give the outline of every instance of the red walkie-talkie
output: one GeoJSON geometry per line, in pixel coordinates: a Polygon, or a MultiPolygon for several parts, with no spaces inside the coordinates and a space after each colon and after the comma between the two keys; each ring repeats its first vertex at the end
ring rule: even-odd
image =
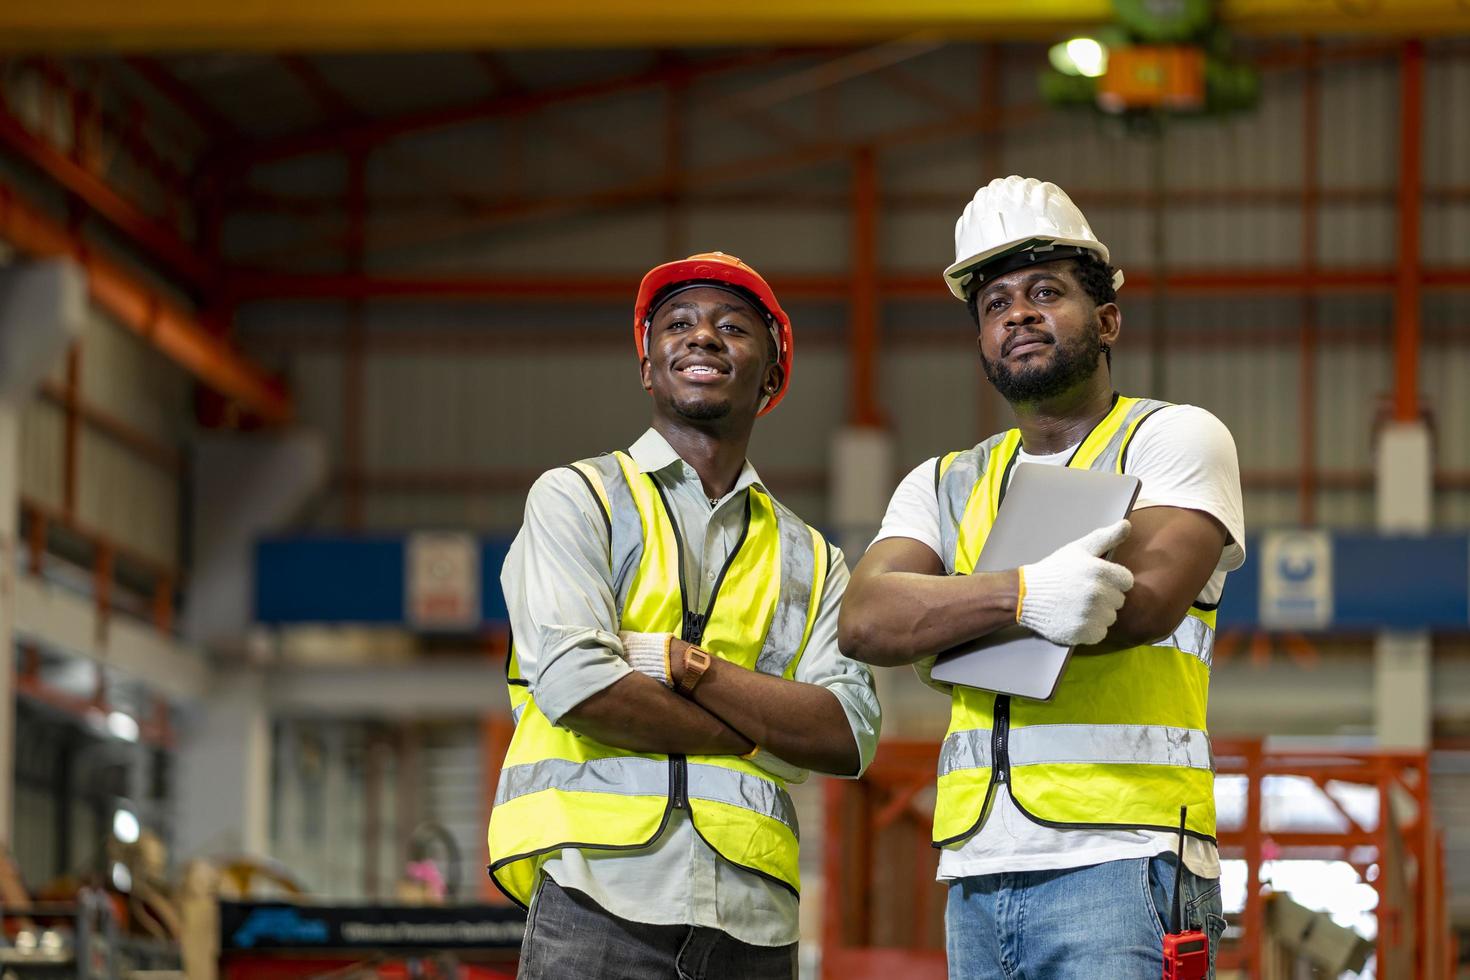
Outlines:
{"type": "Polygon", "coordinates": [[[1163,980],[1206,980],[1209,966],[1209,938],[1202,930],[1189,930],[1184,919],[1180,884],[1184,873],[1183,856],[1187,807],[1181,806],[1178,860],[1171,912],[1174,920],[1174,930],[1163,937],[1163,980]]]}

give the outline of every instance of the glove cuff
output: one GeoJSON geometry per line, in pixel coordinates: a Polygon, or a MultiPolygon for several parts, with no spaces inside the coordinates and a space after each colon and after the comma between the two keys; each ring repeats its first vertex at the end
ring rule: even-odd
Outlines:
{"type": "Polygon", "coordinates": [[[629,665],[635,669],[653,678],[668,687],[672,687],[669,657],[672,634],[664,633],[630,633],[622,634],[623,646],[629,665]]]}

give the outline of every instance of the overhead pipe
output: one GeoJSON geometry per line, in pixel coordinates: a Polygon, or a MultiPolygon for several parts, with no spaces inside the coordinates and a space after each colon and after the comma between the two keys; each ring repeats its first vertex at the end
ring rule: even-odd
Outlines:
{"type": "Polygon", "coordinates": [[[273,378],[222,339],[210,333],[193,315],[116,263],[96,254],[85,241],[26,199],[9,182],[0,180],[0,235],[22,252],[39,256],[65,255],[74,258],[86,272],[91,300],[207,386],[235,400],[266,424],[280,424],[290,420],[293,411],[291,399],[280,379],[273,378]]]}

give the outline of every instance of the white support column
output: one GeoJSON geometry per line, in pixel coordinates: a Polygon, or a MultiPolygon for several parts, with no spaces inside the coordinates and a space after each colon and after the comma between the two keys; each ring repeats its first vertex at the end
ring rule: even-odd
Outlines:
{"type": "MultiPolygon", "coordinates": [[[[851,567],[855,567],[880,526],[895,485],[894,465],[895,441],[890,431],[869,427],[850,427],[839,431],[832,441],[829,493],[831,502],[830,523],[851,567]]],[[[906,668],[875,668],[873,672],[879,699],[885,710],[884,737],[910,738],[942,737],[948,716],[947,706],[940,703],[940,696],[923,685],[913,670],[906,668]]]]}
{"type": "Polygon", "coordinates": [[[13,797],[13,760],[15,719],[13,686],[15,601],[19,555],[18,543],[19,503],[18,470],[20,457],[19,440],[19,407],[0,398],[0,841],[8,850],[12,845],[13,797]]]}
{"type": "MultiPolygon", "coordinates": [[[[1384,748],[1428,749],[1432,734],[1432,640],[1429,631],[1383,631],[1375,640],[1374,715],[1378,744],[1384,748]]],[[[1430,434],[1423,420],[1390,424],[1380,432],[1376,456],[1376,513],[1378,530],[1387,533],[1427,533],[1433,524],[1433,461],[1430,434]]]]}
{"type": "Polygon", "coordinates": [[[208,696],[181,720],[178,757],[177,838],[179,856],[184,860],[224,853],[243,853],[262,857],[269,853],[269,801],[271,766],[270,724],[265,687],[259,671],[247,665],[231,669],[219,668],[212,676],[208,696]]]}
{"type": "Polygon", "coordinates": [[[832,443],[829,485],[831,507],[830,522],[850,565],[855,565],[881,524],[893,486],[894,437],[884,429],[868,427],[849,427],[836,432],[832,443]]]}

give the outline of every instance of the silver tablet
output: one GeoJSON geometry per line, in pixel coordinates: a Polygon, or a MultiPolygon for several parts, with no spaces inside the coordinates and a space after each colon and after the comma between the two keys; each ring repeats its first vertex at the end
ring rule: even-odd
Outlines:
{"type": "MultiPolygon", "coordinates": [[[[1035,562],[1074,540],[1128,516],[1142,486],[1139,477],[1052,465],[1020,463],[1016,467],[974,571],[999,571],[1035,562]]],[[[937,681],[1039,700],[1050,700],[1073,648],[1052,643],[1018,624],[953,648],[939,656],[930,676],[937,681]]]]}

